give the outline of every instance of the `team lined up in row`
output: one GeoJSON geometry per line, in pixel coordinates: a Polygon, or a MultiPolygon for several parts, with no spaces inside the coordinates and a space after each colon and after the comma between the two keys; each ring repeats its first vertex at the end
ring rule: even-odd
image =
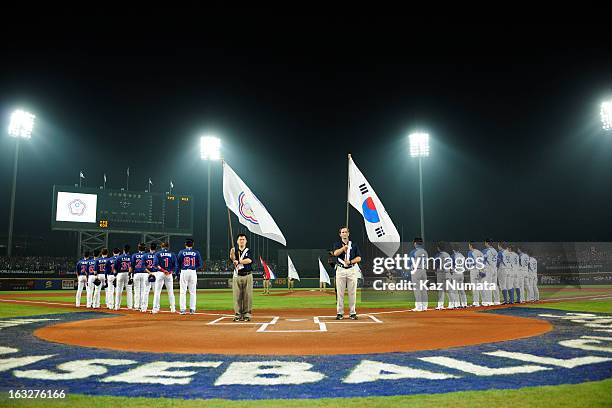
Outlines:
{"type": "MultiPolygon", "coordinates": [[[[484,269],[472,268],[468,270],[470,283],[473,284],[472,295],[472,306],[490,306],[504,304],[522,303],[539,300],[539,292],[537,284],[537,259],[528,255],[522,248],[501,242],[497,244],[497,251],[492,241],[488,240],[484,242],[485,248],[481,251],[477,249],[474,243],[469,243],[467,257],[475,263],[478,258],[484,261],[484,269]],[[478,289],[479,284],[488,283],[491,290],[478,289]]],[[[456,265],[465,265],[465,256],[459,252],[456,248],[452,250],[452,255],[447,252],[443,243],[438,243],[436,257],[442,260],[436,271],[436,278],[438,283],[445,282],[438,291],[438,303],[436,309],[444,309],[445,295],[449,299],[446,308],[450,309],[467,307],[467,297],[462,285],[448,285],[447,282],[463,283],[465,269],[456,265]],[[452,268],[442,268],[450,257],[452,268]]],[[[427,290],[415,293],[416,302],[414,311],[422,311],[427,310],[427,290]]],[[[420,250],[424,251],[423,247],[415,244],[415,251],[420,250]]],[[[417,275],[415,280],[421,279],[417,275]]]]}
{"type": "Polygon", "coordinates": [[[175,312],[175,299],[173,289],[173,280],[180,275],[180,288],[179,305],[181,314],[186,314],[186,292],[190,293],[190,314],[195,313],[196,303],[196,289],[197,279],[196,270],[204,264],[199,251],[193,249],[193,240],[189,239],[184,242],[186,247],[176,254],[170,251],[168,243],[162,243],[159,251],[155,243],[149,244],[148,253],[146,245],[140,242],[137,253],[130,254],[130,245],[125,245],[123,251],[116,247],[110,257],[108,249],[104,248],[92,257],[89,252],[85,252],[83,258],[76,263],[76,270],[78,282],[76,297],[76,306],[80,307],[82,293],[84,286],[86,290],[87,308],[100,308],[101,287],[105,286],[105,302],[108,309],[120,310],[122,291],[126,289],[128,309],[135,309],[147,313],[151,286],[154,290],[152,313],[158,313],[160,309],[160,298],[164,285],[168,294],[171,312],[175,312]]]}

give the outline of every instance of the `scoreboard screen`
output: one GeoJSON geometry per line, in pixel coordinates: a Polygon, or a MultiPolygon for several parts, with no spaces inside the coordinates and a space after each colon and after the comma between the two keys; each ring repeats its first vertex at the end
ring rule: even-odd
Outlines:
{"type": "Polygon", "coordinates": [[[94,230],[114,232],[137,233],[166,233],[188,235],[193,235],[193,197],[186,195],[103,189],[86,188],[63,186],[54,186],[53,197],[52,222],[52,230],[94,230]]]}

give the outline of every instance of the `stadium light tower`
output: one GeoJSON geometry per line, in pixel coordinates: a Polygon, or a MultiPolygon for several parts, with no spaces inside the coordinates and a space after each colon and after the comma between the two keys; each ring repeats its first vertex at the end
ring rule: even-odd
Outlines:
{"type": "Polygon", "coordinates": [[[7,249],[7,254],[10,258],[12,254],[12,239],[14,219],[14,212],[18,163],[19,147],[20,139],[30,139],[34,127],[35,115],[20,109],[13,112],[10,118],[10,122],[8,130],[8,134],[16,139],[15,155],[14,160],[13,179],[10,208],[9,225],[7,249]]]}
{"type": "Polygon", "coordinates": [[[410,152],[411,157],[419,159],[419,179],[420,201],[420,211],[421,233],[421,237],[425,242],[424,221],[423,192],[422,173],[422,158],[429,156],[430,149],[429,144],[429,134],[420,132],[417,132],[409,134],[410,152]]]}
{"type": "Polygon", "coordinates": [[[221,159],[221,142],[219,138],[212,136],[202,136],[200,139],[200,147],[201,159],[208,161],[208,179],[207,202],[207,228],[206,251],[206,260],[210,262],[210,239],[211,211],[211,165],[212,161],[217,161],[221,159]]]}
{"type": "Polygon", "coordinates": [[[610,100],[602,102],[601,107],[601,111],[602,128],[607,131],[611,131],[612,129],[612,99],[610,99],[610,100]]]}

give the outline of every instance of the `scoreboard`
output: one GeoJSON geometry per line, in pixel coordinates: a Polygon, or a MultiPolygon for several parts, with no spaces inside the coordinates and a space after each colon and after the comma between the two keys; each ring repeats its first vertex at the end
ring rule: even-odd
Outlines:
{"type": "Polygon", "coordinates": [[[181,235],[193,235],[193,197],[188,195],[104,189],[87,188],[66,186],[53,186],[53,201],[51,225],[53,230],[63,230],[102,231],[128,233],[162,233],[181,235]]]}

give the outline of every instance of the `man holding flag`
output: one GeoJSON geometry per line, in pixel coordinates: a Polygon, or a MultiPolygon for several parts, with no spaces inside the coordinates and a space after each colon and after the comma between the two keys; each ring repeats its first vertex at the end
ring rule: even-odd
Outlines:
{"type": "Polygon", "coordinates": [[[356,295],[358,274],[357,267],[358,263],[361,262],[361,253],[357,244],[349,240],[349,230],[347,226],[342,226],[339,231],[341,240],[334,245],[334,255],[336,257],[336,277],[337,299],[337,314],[336,319],[341,321],[344,317],[344,297],[345,289],[348,289],[349,305],[349,316],[353,321],[358,319],[356,312],[356,295]]]}
{"type": "Polygon", "coordinates": [[[253,285],[252,266],[253,256],[249,248],[246,247],[247,239],[245,234],[238,234],[237,240],[238,248],[232,247],[230,251],[230,258],[234,264],[233,287],[233,295],[235,316],[233,321],[250,321],[252,314],[252,305],[253,285]]]}
{"type": "MultiPolygon", "coordinates": [[[[286,245],[286,240],[274,220],[260,201],[227,163],[223,162],[223,195],[228,211],[228,219],[231,237],[231,225],[230,210],[237,216],[241,224],[253,233],[286,245]]],[[[234,271],[233,286],[235,315],[234,320],[250,320],[252,310],[252,262],[255,256],[246,246],[247,240],[245,234],[238,234],[238,251],[233,245],[230,251],[230,258],[234,264],[234,271]]]]}

